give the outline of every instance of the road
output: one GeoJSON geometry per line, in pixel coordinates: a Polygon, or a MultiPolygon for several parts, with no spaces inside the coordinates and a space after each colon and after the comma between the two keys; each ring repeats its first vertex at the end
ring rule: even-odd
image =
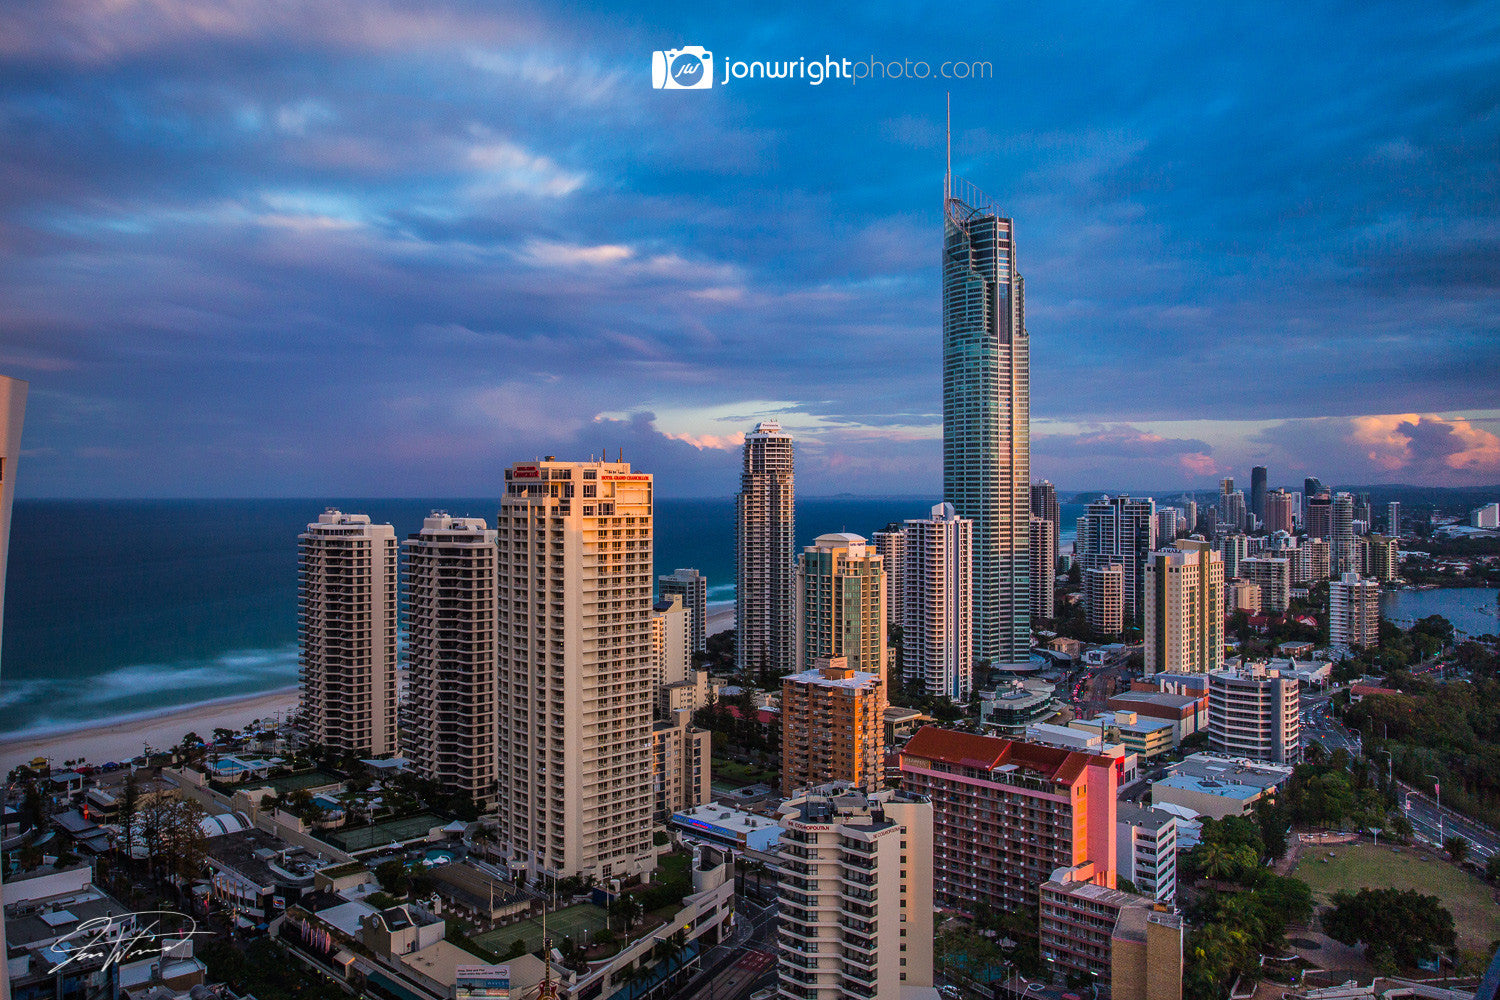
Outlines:
{"type": "Polygon", "coordinates": [[[1304,749],[1309,743],[1315,742],[1322,746],[1324,750],[1330,753],[1336,749],[1343,749],[1352,756],[1361,755],[1361,737],[1347,728],[1332,712],[1329,705],[1332,692],[1318,694],[1304,694],[1301,701],[1302,715],[1302,736],[1304,749]]]}
{"type": "Polygon", "coordinates": [[[1419,836],[1438,845],[1447,837],[1460,836],[1469,842],[1471,855],[1482,861],[1494,856],[1500,849],[1500,833],[1446,806],[1442,807],[1440,821],[1437,805],[1431,797],[1398,780],[1402,795],[1403,811],[1419,836]]]}
{"type": "Polygon", "coordinates": [[[706,951],[700,961],[701,972],[680,994],[687,1000],[734,1000],[749,992],[770,973],[774,975],[776,908],[774,903],[758,904],[741,895],[736,897],[737,920],[735,929],[728,940],[706,951]]]}

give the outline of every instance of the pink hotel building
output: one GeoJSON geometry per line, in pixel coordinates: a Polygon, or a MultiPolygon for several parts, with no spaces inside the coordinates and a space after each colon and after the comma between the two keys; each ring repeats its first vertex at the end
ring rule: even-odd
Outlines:
{"type": "Polygon", "coordinates": [[[929,797],[933,807],[934,903],[967,913],[979,902],[1004,909],[1039,905],[1040,887],[1059,869],[1092,863],[1092,883],[1115,888],[1117,774],[1113,758],[1029,743],[926,727],[921,729],[901,751],[900,768],[904,790],[929,797]]]}

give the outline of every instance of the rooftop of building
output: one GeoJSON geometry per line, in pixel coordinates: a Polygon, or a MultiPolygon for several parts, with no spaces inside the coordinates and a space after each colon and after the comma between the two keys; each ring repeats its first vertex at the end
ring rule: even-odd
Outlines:
{"type": "Polygon", "coordinates": [[[1101,712],[1092,719],[1080,720],[1084,724],[1095,726],[1102,724],[1125,733],[1142,736],[1154,734],[1171,729],[1173,724],[1169,721],[1152,717],[1141,718],[1135,713],[1126,711],[1116,712],[1101,712]],[[1129,715],[1137,715],[1134,719],[1123,718],[1129,715]]]}
{"type": "Polygon", "coordinates": [[[1290,766],[1227,756],[1208,752],[1201,752],[1187,757],[1183,760],[1170,766],[1169,770],[1172,775],[1182,775],[1254,785],[1264,788],[1279,786],[1290,778],[1294,769],[1290,766]]]}
{"type": "Polygon", "coordinates": [[[1008,767],[1019,768],[1060,784],[1073,784],[1088,766],[1113,767],[1114,761],[1107,757],[1038,744],[923,726],[902,751],[903,756],[939,761],[952,765],[992,771],[1008,767]]]}
{"type": "Polygon", "coordinates": [[[1117,806],[1117,822],[1152,830],[1156,830],[1176,820],[1175,816],[1161,809],[1142,805],[1132,802],[1120,802],[1117,806]]]}
{"type": "Polygon", "coordinates": [[[1196,708],[1200,700],[1197,696],[1132,690],[1126,690],[1113,695],[1110,702],[1123,701],[1153,705],[1180,711],[1196,708]]]}
{"type": "Polygon", "coordinates": [[[875,687],[881,680],[880,674],[863,672],[836,667],[816,668],[787,676],[782,680],[795,684],[809,684],[824,687],[839,688],[852,690],[875,687]]]}
{"type": "Polygon", "coordinates": [[[229,869],[258,886],[301,885],[308,883],[321,862],[300,848],[295,847],[256,827],[212,837],[206,843],[208,858],[220,867],[229,869]]]}
{"type": "Polygon", "coordinates": [[[35,943],[54,940],[76,932],[82,923],[100,918],[125,916],[132,911],[125,905],[92,885],[80,891],[67,893],[57,897],[21,903],[7,908],[5,918],[7,944],[13,948],[22,948],[35,943]]]}
{"type": "Polygon", "coordinates": [[[777,826],[776,821],[770,817],[727,805],[715,803],[709,803],[675,813],[673,818],[691,823],[702,823],[730,833],[747,833],[777,826]]]}
{"type": "Polygon", "coordinates": [[[1152,783],[1153,789],[1159,788],[1177,789],[1244,801],[1252,800],[1265,792],[1267,786],[1238,783],[1229,779],[1218,779],[1185,774],[1167,776],[1152,783]]]}

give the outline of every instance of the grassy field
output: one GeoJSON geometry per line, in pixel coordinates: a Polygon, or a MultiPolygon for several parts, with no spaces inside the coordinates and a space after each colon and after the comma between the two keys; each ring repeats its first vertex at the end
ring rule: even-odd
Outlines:
{"type": "Polygon", "coordinates": [[[1493,890],[1480,879],[1446,862],[1408,848],[1363,844],[1307,845],[1292,874],[1308,883],[1320,903],[1327,903],[1336,891],[1354,892],[1361,888],[1393,887],[1437,896],[1453,916],[1461,951],[1488,956],[1492,942],[1500,938],[1500,908],[1494,901],[1493,890]],[[1336,856],[1328,858],[1330,849],[1336,856]]]}
{"type": "MultiPolygon", "coordinates": [[[[585,903],[558,910],[548,915],[546,931],[556,946],[566,936],[582,942],[584,930],[588,931],[590,939],[606,926],[606,912],[594,904],[585,903]]],[[[475,936],[475,943],[499,956],[507,954],[513,942],[519,938],[525,941],[528,952],[536,951],[542,944],[542,923],[538,917],[475,936]]]]}

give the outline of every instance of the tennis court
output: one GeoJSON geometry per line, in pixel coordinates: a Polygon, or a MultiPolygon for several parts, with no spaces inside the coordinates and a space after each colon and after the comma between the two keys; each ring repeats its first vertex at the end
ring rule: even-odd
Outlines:
{"type": "MultiPolygon", "coordinates": [[[[546,919],[546,930],[556,946],[567,936],[582,944],[586,931],[589,941],[606,926],[607,916],[605,910],[595,904],[585,903],[568,907],[549,914],[546,919]]],[[[522,939],[529,953],[542,948],[542,918],[532,918],[525,921],[496,929],[474,937],[474,941],[482,947],[498,955],[506,955],[515,939],[522,939]]]]}
{"type": "Polygon", "coordinates": [[[330,832],[322,838],[347,853],[357,853],[375,848],[384,848],[395,842],[404,844],[412,840],[424,837],[435,827],[442,827],[447,821],[435,814],[424,813],[414,816],[383,820],[371,826],[330,832]]]}

